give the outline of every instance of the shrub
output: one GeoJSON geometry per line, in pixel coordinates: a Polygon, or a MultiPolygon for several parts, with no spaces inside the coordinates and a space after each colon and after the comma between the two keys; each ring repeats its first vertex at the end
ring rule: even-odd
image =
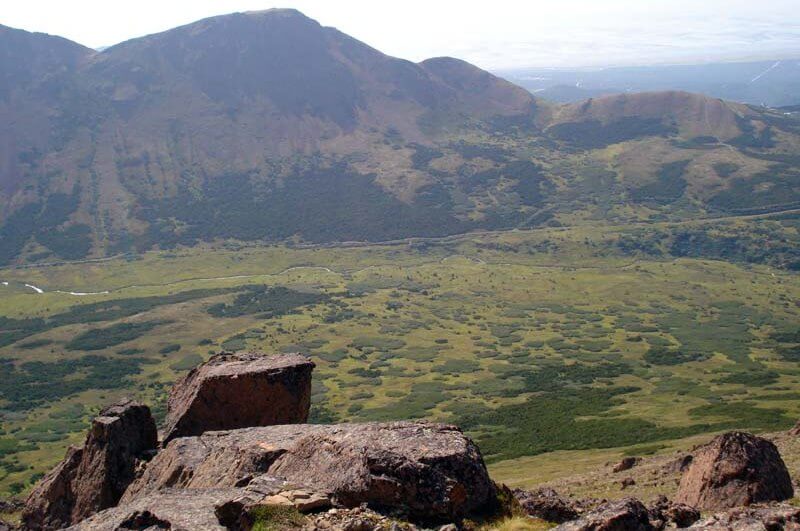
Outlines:
{"type": "Polygon", "coordinates": [[[188,354],[180,359],[180,360],[170,365],[171,369],[178,372],[190,370],[194,368],[203,362],[202,356],[195,354],[188,354]]]}
{"type": "Polygon", "coordinates": [[[152,321],[119,323],[105,328],[97,329],[91,329],[75,337],[65,345],[67,350],[80,350],[87,351],[100,350],[111,347],[139,338],[157,327],[168,323],[171,321],[159,320],[152,321]]]}

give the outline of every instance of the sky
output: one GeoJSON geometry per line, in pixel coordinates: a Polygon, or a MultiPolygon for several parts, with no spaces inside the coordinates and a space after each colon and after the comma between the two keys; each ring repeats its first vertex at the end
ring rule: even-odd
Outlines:
{"type": "Polygon", "coordinates": [[[278,7],[294,7],[325,25],[335,27],[390,55],[416,61],[435,56],[454,56],[494,71],[526,67],[560,67],[564,68],[704,62],[725,60],[800,58],[800,0],[395,0],[391,2],[374,0],[149,0],[1,0],[0,24],[62,36],[94,48],[105,47],[131,38],[158,32],[213,15],[278,7]]]}

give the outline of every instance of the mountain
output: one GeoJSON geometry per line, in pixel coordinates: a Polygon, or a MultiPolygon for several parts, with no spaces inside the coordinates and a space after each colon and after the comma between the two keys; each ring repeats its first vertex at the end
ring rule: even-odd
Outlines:
{"type": "Polygon", "coordinates": [[[796,115],[721,101],[707,96],[677,92],[606,96],[568,105],[553,105],[498,77],[454,58],[433,58],[417,64],[386,55],[334,29],[324,27],[294,10],[269,10],[216,17],[130,41],[97,52],[59,38],[4,28],[0,35],[0,57],[23,83],[2,82],[0,120],[11,125],[0,133],[0,264],[81,258],[224,239],[304,242],[377,241],[419,236],[441,236],[476,229],[502,229],[603,219],[611,222],[646,218],[687,219],[711,214],[779,210],[800,204],[796,178],[800,123],[796,115]]]}
{"type": "Polygon", "coordinates": [[[796,58],[787,58],[782,60],[732,62],[685,65],[661,65],[578,70],[525,68],[503,71],[499,74],[528,89],[537,96],[556,102],[569,103],[610,93],[628,93],[669,90],[678,90],[702,93],[733,101],[775,107],[800,104],[800,61],[796,58]]]}

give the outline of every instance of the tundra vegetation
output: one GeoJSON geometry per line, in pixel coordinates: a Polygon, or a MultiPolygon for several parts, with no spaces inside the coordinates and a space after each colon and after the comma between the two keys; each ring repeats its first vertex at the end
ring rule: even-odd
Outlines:
{"type": "Polygon", "coordinates": [[[680,438],[732,428],[760,431],[787,428],[800,415],[797,361],[800,357],[800,288],[794,271],[798,218],[766,215],[722,220],[569,228],[557,227],[368,246],[297,247],[233,244],[147,253],[98,263],[2,270],[0,309],[0,401],[4,416],[0,436],[0,491],[21,492],[62,457],[67,444],[79,442],[89,419],[103,405],[126,394],[155,405],[155,414],[163,416],[167,389],[176,378],[217,350],[254,348],[277,352],[302,351],[318,364],[312,399],[312,421],[319,422],[428,418],[458,423],[478,442],[494,471],[512,470],[503,462],[547,453],[618,448],[656,452],[680,438]],[[687,237],[710,245],[684,246],[687,237]],[[110,292],[76,297],[66,292],[110,292]],[[32,284],[44,290],[40,295],[23,284],[32,284]]]}

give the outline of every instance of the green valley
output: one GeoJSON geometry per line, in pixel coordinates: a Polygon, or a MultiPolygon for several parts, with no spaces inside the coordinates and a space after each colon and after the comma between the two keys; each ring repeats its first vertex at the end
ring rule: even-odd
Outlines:
{"type": "Polygon", "coordinates": [[[487,233],[369,245],[269,246],[233,244],[155,252],[87,264],[68,264],[0,270],[0,316],[0,406],[4,411],[0,486],[5,493],[19,492],[61,458],[67,444],[78,442],[88,419],[105,403],[125,395],[148,401],[163,416],[167,389],[184,372],[217,350],[304,351],[317,363],[311,413],[315,422],[429,418],[460,424],[476,439],[490,463],[548,452],[652,444],[729,428],[772,430],[788,427],[800,416],[797,362],[800,285],[794,272],[800,216],[783,214],[676,223],[560,227],[487,233]],[[695,245],[688,254],[680,242],[712,236],[716,245],[695,245]]]}

